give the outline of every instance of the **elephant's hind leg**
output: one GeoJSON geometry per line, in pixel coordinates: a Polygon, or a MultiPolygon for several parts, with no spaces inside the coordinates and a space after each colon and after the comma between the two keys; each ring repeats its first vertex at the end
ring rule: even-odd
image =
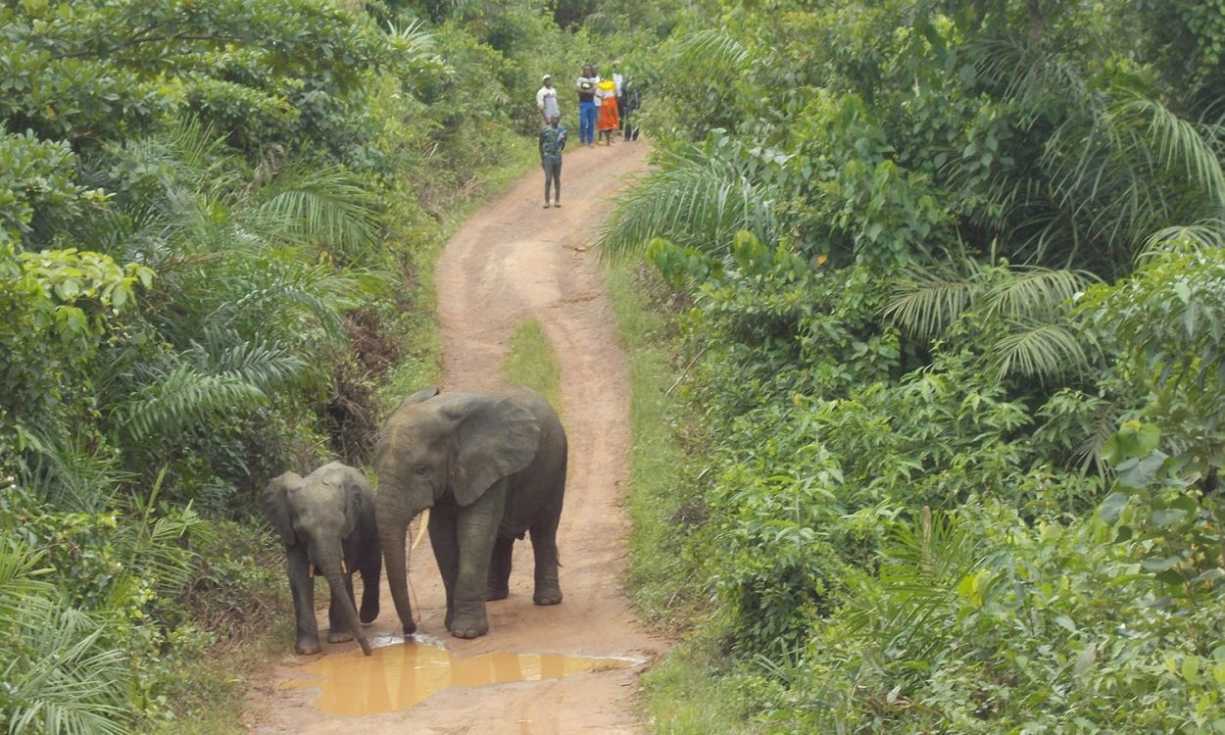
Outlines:
{"type": "Polygon", "coordinates": [[[533,598],[535,604],[543,606],[559,604],[562,600],[558,571],[559,559],[556,538],[559,519],[559,514],[550,514],[549,518],[539,522],[530,529],[535,564],[534,575],[535,588],[533,598]]]}
{"type": "Polygon", "coordinates": [[[514,537],[506,539],[499,538],[495,541],[490,566],[486,601],[502,600],[509,596],[509,578],[512,566],[512,557],[514,537]]]}

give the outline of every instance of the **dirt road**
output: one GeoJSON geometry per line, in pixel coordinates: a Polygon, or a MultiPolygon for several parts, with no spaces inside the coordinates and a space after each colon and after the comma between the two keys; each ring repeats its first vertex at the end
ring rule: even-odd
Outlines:
{"type": "MultiPolygon", "coordinates": [[[[516,544],[510,599],[489,604],[491,633],[470,642],[449,637],[442,626],[443,590],[427,539],[412,555],[410,576],[420,612],[419,631],[442,641],[455,660],[465,661],[490,652],[627,657],[646,662],[662,651],[664,642],[647,634],[634,618],[623,590],[629,523],[622,505],[629,449],[629,392],[627,370],[596,254],[589,247],[610,207],[612,195],[645,166],[645,145],[617,143],[610,148],[578,149],[565,156],[562,209],[541,209],[543,177],[534,170],[506,194],[473,216],[448,244],[438,265],[437,282],[445,361],[443,389],[479,389],[497,386],[512,332],[523,320],[537,319],[560,357],[562,414],[570,439],[570,471],[559,537],[564,603],[543,609],[531,603],[531,550],[527,541],[516,544]]],[[[361,716],[328,715],[317,708],[318,689],[285,689],[304,678],[303,669],[320,659],[287,654],[250,691],[243,723],[254,733],[346,733],[513,734],[630,733],[642,730],[634,696],[642,665],[570,675],[564,678],[439,691],[408,710],[361,716]]],[[[384,578],[380,616],[369,632],[390,641],[399,627],[384,578]]],[[[325,647],[325,656],[354,656],[352,643],[325,647]]]]}

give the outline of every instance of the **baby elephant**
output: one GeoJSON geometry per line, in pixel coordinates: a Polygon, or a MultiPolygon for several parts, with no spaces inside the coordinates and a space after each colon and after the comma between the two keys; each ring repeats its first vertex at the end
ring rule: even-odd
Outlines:
{"type": "Polygon", "coordinates": [[[379,613],[379,582],[382,564],[376,526],[374,498],[366,479],[358,470],[336,461],[319,468],[305,478],[289,471],[271,480],[263,495],[263,509],[269,521],[279,534],[286,547],[288,561],[287,568],[296,616],[296,653],[313,654],[321,651],[314,609],[313,570],[327,578],[331,593],[328,642],[337,643],[355,637],[366,655],[372,651],[361,630],[352,583],[352,573],[360,571],[364,588],[360,617],[360,623],[371,623],[379,613]]]}

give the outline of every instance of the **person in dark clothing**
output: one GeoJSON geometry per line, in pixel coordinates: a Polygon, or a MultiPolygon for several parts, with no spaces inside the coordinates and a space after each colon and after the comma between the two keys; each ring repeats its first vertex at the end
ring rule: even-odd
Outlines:
{"type": "Polygon", "coordinates": [[[637,119],[641,104],[641,96],[637,84],[628,79],[623,82],[624,115],[622,122],[623,139],[627,141],[637,141],[640,130],[637,119]]]}
{"type": "Polygon", "coordinates": [[[559,116],[552,116],[549,121],[549,125],[543,128],[539,136],[539,149],[541,160],[541,164],[545,174],[545,195],[544,208],[550,208],[549,199],[551,188],[554,196],[553,207],[560,207],[560,179],[562,159],[562,155],[566,142],[566,128],[559,126],[559,116]]]}

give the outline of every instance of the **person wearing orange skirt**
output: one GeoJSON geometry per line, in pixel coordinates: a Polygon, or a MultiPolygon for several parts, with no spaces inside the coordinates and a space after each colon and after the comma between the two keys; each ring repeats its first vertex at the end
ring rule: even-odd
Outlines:
{"type": "Polygon", "coordinates": [[[620,128],[620,118],[616,93],[616,85],[612,79],[606,79],[598,83],[596,95],[600,102],[599,107],[597,127],[600,137],[604,138],[607,145],[611,145],[613,132],[620,128]]]}

